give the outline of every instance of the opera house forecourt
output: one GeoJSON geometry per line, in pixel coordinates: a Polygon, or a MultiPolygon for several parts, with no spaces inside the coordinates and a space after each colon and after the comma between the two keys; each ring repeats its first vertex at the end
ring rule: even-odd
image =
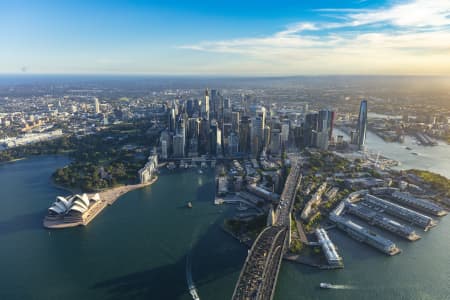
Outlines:
{"type": "Polygon", "coordinates": [[[49,228],[61,228],[72,227],[80,225],[86,225],[107,205],[106,201],[100,199],[100,195],[97,193],[92,195],[84,194],[81,195],[77,194],[66,197],[58,196],[56,200],[49,209],[43,223],[44,227],[49,228]]]}

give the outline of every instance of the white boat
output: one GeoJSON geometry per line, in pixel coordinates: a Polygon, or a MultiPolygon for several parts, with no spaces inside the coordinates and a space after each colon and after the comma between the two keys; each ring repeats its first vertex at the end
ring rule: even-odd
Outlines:
{"type": "Polygon", "coordinates": [[[200,300],[199,296],[195,287],[191,287],[189,291],[193,299],[194,300],[200,300]]]}
{"type": "Polygon", "coordinates": [[[198,171],[198,174],[203,174],[203,172],[200,168],[198,171]]]}
{"type": "Polygon", "coordinates": [[[333,288],[333,285],[329,283],[320,283],[320,288],[326,289],[330,289],[333,288]]]}

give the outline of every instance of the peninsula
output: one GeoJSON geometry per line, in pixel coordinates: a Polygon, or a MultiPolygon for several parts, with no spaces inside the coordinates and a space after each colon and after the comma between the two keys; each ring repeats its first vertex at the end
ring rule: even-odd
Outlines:
{"type": "Polygon", "coordinates": [[[143,183],[121,186],[107,189],[95,194],[72,195],[65,198],[58,195],[56,202],[49,208],[48,213],[45,217],[43,223],[44,227],[53,229],[60,228],[65,228],[79,226],[87,226],[106,206],[111,205],[120,197],[128,192],[148,186],[154,183],[159,178],[155,176],[147,182],[143,183]]]}

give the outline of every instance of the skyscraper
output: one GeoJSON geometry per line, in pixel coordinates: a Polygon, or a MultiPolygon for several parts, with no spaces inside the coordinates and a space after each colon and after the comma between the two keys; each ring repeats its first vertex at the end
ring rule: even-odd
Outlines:
{"type": "Polygon", "coordinates": [[[303,146],[306,147],[310,147],[315,145],[316,143],[316,136],[312,133],[317,132],[318,128],[319,115],[316,113],[309,113],[311,114],[307,114],[305,120],[303,130],[303,146]]]}
{"type": "Polygon", "coordinates": [[[239,152],[245,153],[246,154],[250,152],[250,145],[251,125],[250,127],[251,122],[249,117],[247,116],[243,116],[240,123],[239,138],[239,152]]]}
{"type": "Polygon", "coordinates": [[[334,113],[333,111],[325,110],[321,110],[320,109],[318,119],[319,117],[315,145],[315,146],[323,150],[327,150],[328,149],[329,141],[331,137],[332,132],[332,128],[334,121],[334,113]]]}
{"type": "Polygon", "coordinates": [[[202,119],[200,125],[200,131],[198,144],[199,148],[199,154],[205,154],[209,153],[210,149],[209,141],[210,123],[207,119],[202,119]]]}
{"type": "Polygon", "coordinates": [[[176,157],[184,157],[185,153],[185,138],[180,134],[178,134],[173,137],[173,155],[176,157]]]}
{"type": "Polygon", "coordinates": [[[171,132],[175,132],[176,126],[176,115],[175,108],[172,107],[169,111],[168,121],[169,125],[168,128],[170,133],[171,132]]]}
{"type": "Polygon", "coordinates": [[[194,104],[194,100],[193,99],[189,99],[188,101],[187,99],[186,106],[186,111],[188,115],[188,117],[192,117],[193,114],[195,110],[194,104]]]}
{"type": "Polygon", "coordinates": [[[270,150],[271,154],[277,156],[281,154],[282,137],[281,130],[277,129],[275,129],[271,131],[270,136],[270,150]]]}
{"type": "Polygon", "coordinates": [[[329,111],[325,110],[320,110],[319,113],[318,128],[316,129],[320,132],[328,131],[328,119],[329,111]]]}
{"type": "Polygon", "coordinates": [[[160,140],[161,144],[161,149],[162,157],[163,159],[167,159],[170,153],[170,152],[172,137],[169,133],[169,132],[165,130],[161,132],[160,140]]]}
{"type": "Polygon", "coordinates": [[[284,121],[281,125],[281,140],[283,144],[286,144],[288,142],[289,136],[290,126],[289,121],[284,121]]]}
{"type": "Polygon", "coordinates": [[[94,99],[95,109],[95,113],[98,114],[100,113],[100,105],[99,100],[96,96],[94,99]]]}
{"type": "Polygon", "coordinates": [[[330,111],[328,117],[328,123],[329,135],[329,139],[331,139],[333,134],[334,125],[336,114],[336,112],[334,111],[330,111]]]}
{"type": "Polygon", "coordinates": [[[252,118],[251,125],[252,125],[251,130],[251,151],[253,155],[254,156],[258,155],[261,150],[262,150],[264,135],[264,126],[263,117],[259,116],[252,118]]]}
{"type": "Polygon", "coordinates": [[[161,143],[161,158],[166,159],[168,158],[168,147],[167,142],[166,140],[162,140],[161,143]]]}
{"type": "Polygon", "coordinates": [[[232,132],[229,137],[228,140],[228,154],[232,156],[237,154],[238,153],[239,145],[239,138],[237,134],[233,132],[232,132]]]}
{"type": "Polygon", "coordinates": [[[367,115],[368,111],[367,104],[367,100],[362,100],[360,106],[357,128],[357,135],[359,148],[361,149],[364,147],[366,139],[367,125],[367,115]]]}
{"type": "Polygon", "coordinates": [[[200,130],[200,120],[197,118],[189,118],[188,121],[187,126],[187,135],[188,139],[194,138],[198,139],[200,130]]]}
{"type": "Polygon", "coordinates": [[[232,130],[236,133],[240,132],[239,131],[240,114],[239,111],[233,111],[231,116],[232,130]]]}
{"type": "Polygon", "coordinates": [[[213,119],[217,119],[217,113],[218,111],[217,102],[218,95],[217,90],[213,89],[209,91],[209,102],[210,118],[213,119]]]}
{"type": "Polygon", "coordinates": [[[204,119],[209,120],[210,106],[210,98],[208,90],[206,88],[205,93],[205,97],[203,103],[202,101],[202,106],[201,110],[202,116],[204,119]]]}
{"type": "Polygon", "coordinates": [[[222,153],[221,150],[221,131],[218,127],[218,125],[217,121],[213,120],[211,123],[210,128],[210,151],[212,155],[217,155],[222,153]]]}

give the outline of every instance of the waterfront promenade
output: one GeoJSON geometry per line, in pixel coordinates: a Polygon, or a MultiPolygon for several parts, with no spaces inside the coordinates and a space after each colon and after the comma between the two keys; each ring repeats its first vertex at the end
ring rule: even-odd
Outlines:
{"type": "MultiPolygon", "coordinates": [[[[131,191],[145,187],[150,185],[154,183],[158,178],[156,177],[150,181],[146,183],[138,184],[126,185],[108,189],[99,192],[100,198],[101,200],[106,201],[108,205],[112,205],[118,198],[127,193],[131,191]]],[[[92,197],[95,193],[93,194],[88,195],[92,197]]]]}

